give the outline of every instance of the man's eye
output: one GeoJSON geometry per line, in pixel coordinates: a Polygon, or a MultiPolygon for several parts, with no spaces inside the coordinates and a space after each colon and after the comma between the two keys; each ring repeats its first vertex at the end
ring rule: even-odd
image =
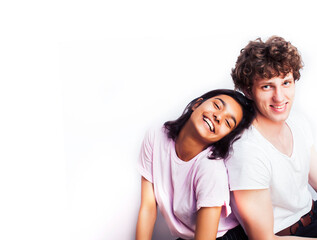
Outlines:
{"type": "Polygon", "coordinates": [[[265,90],[270,89],[270,85],[264,85],[266,86],[262,86],[262,90],[263,89],[265,90]]]}
{"type": "Polygon", "coordinates": [[[285,87],[286,86],[290,85],[290,82],[288,81],[286,82],[284,82],[285,87]]]}

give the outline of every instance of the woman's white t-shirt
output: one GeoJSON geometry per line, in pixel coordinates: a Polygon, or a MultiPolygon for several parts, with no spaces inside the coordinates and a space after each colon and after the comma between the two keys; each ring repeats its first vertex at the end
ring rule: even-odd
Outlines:
{"type": "Polygon", "coordinates": [[[197,211],[202,207],[208,207],[223,206],[218,229],[217,237],[223,236],[228,230],[233,228],[238,225],[238,221],[232,213],[229,204],[230,198],[227,173],[223,160],[212,160],[207,158],[210,153],[210,147],[204,150],[189,161],[185,162],[178,158],[175,149],[175,142],[167,137],[164,127],[158,129],[149,131],[146,135],[142,144],[138,166],[138,169],[142,176],[153,184],[156,201],[161,212],[164,217],[171,232],[174,236],[186,239],[193,239],[195,232],[197,211]]]}

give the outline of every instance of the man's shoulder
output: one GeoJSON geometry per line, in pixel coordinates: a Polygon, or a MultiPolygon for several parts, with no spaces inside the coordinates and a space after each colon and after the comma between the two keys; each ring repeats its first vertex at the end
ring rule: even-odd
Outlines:
{"type": "Polygon", "coordinates": [[[315,137],[313,131],[312,123],[308,118],[306,115],[299,111],[296,111],[291,113],[287,121],[287,123],[291,129],[293,134],[293,137],[299,142],[305,143],[308,147],[314,144],[314,141],[315,137]]]}
{"type": "Polygon", "coordinates": [[[310,123],[306,115],[302,112],[298,110],[292,112],[291,113],[288,118],[286,122],[289,124],[293,125],[295,127],[306,128],[310,126],[310,123]]]}
{"type": "Polygon", "coordinates": [[[254,162],[257,160],[262,161],[266,159],[267,153],[270,149],[266,139],[258,132],[254,126],[252,126],[244,132],[240,139],[238,139],[233,145],[231,153],[230,151],[230,156],[226,159],[225,163],[231,162],[235,164],[238,164],[238,162],[245,162],[243,163],[250,162],[248,161],[254,162]]]}
{"type": "Polygon", "coordinates": [[[234,142],[233,146],[234,150],[236,148],[242,148],[240,149],[246,148],[250,149],[250,147],[256,147],[260,146],[259,143],[259,142],[263,141],[263,140],[260,135],[260,134],[252,124],[248,129],[247,128],[238,140],[234,142]]]}

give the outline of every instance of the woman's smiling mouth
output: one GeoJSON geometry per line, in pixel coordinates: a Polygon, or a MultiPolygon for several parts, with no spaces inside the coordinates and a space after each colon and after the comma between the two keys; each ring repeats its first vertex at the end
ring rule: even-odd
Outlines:
{"type": "Polygon", "coordinates": [[[208,125],[211,132],[214,132],[214,126],[210,119],[206,117],[203,117],[203,119],[208,125]]]}

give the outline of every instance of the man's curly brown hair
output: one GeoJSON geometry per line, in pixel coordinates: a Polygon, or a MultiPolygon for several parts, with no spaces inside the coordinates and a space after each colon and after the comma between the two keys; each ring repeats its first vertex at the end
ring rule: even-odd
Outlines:
{"type": "Polygon", "coordinates": [[[259,38],[254,41],[250,41],[246,47],[242,49],[236,63],[235,68],[233,68],[231,74],[236,88],[246,93],[251,93],[254,80],[261,78],[268,79],[280,76],[284,77],[291,72],[293,73],[294,80],[299,80],[300,76],[300,70],[303,66],[302,60],[299,51],[289,42],[285,41],[282,37],[272,36],[265,43],[259,38]]]}

